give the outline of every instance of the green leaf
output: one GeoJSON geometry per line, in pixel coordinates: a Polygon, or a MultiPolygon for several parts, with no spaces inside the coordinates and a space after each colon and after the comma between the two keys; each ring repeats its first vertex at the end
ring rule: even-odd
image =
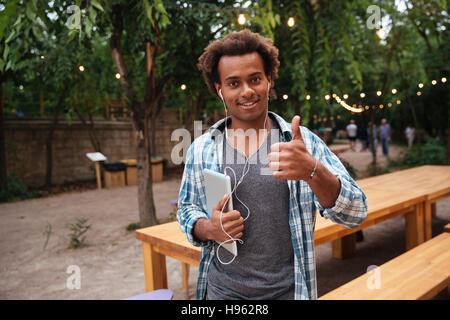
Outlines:
{"type": "Polygon", "coordinates": [[[36,18],[36,14],[33,8],[32,2],[28,2],[25,12],[28,19],[34,22],[35,18],[36,18]]]}
{"type": "Polygon", "coordinates": [[[73,29],[69,30],[69,42],[72,41],[77,33],[78,29],[73,29]]]}
{"type": "Polygon", "coordinates": [[[87,18],[86,21],[86,33],[88,38],[91,38],[92,24],[89,18],[87,18]]]}
{"type": "Polygon", "coordinates": [[[3,58],[6,62],[9,52],[9,46],[7,45],[5,45],[5,48],[3,54],[3,58]]]}
{"type": "Polygon", "coordinates": [[[5,41],[5,43],[7,43],[11,41],[15,34],[15,32],[16,31],[12,30],[8,37],[5,41]]]}
{"type": "Polygon", "coordinates": [[[103,12],[104,10],[103,8],[98,1],[94,0],[92,0],[90,3],[95,7],[98,9],[103,12]]]}
{"type": "MultiPolygon", "coordinates": [[[[16,15],[17,7],[19,0],[11,0],[6,3],[4,9],[0,15],[0,40],[4,37],[4,33],[12,18],[13,19],[16,15]]],[[[14,27],[17,23],[18,20],[20,24],[20,21],[21,17],[19,14],[19,17],[14,25],[14,27]]]]}

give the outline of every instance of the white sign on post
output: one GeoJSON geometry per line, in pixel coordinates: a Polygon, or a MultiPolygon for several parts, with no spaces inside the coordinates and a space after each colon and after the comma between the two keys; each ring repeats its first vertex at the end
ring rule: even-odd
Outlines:
{"type": "Polygon", "coordinates": [[[104,161],[108,159],[103,155],[103,154],[99,152],[94,152],[96,153],[87,153],[86,155],[90,160],[95,162],[98,161],[104,161]]]}
{"type": "Polygon", "coordinates": [[[87,153],[86,155],[91,161],[95,162],[95,166],[96,174],[98,189],[101,189],[101,181],[100,170],[99,161],[104,161],[108,159],[100,152],[96,152],[94,153],[87,153]]]}

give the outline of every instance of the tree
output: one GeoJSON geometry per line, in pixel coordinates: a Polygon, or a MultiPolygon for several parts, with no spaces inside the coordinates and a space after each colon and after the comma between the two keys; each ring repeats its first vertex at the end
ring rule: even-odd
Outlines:
{"type": "Polygon", "coordinates": [[[25,70],[33,65],[36,60],[32,50],[34,44],[39,38],[45,28],[43,11],[41,10],[37,0],[29,1],[25,4],[20,6],[20,0],[11,0],[3,5],[3,11],[0,16],[0,191],[7,189],[7,169],[5,143],[4,128],[4,107],[3,84],[10,79],[18,77],[20,71],[25,70]]]}

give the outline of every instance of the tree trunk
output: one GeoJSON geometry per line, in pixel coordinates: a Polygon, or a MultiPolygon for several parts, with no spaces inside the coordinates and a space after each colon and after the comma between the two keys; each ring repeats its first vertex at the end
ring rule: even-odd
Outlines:
{"type": "Polygon", "coordinates": [[[399,68],[403,89],[406,94],[406,100],[411,112],[416,130],[417,140],[419,163],[423,162],[422,161],[422,150],[421,146],[422,142],[422,130],[419,123],[416,113],[415,107],[414,106],[410,95],[409,94],[409,87],[407,79],[405,78],[401,63],[399,58],[397,54],[396,56],[396,62],[399,68]]]}
{"type": "Polygon", "coordinates": [[[6,190],[7,186],[7,167],[6,152],[5,143],[4,122],[4,107],[3,84],[3,78],[0,74],[0,191],[6,190]]]}
{"type": "Polygon", "coordinates": [[[295,106],[295,114],[301,116],[301,109],[304,104],[305,101],[303,100],[299,100],[297,104],[295,106]]]}
{"type": "Polygon", "coordinates": [[[143,113],[144,106],[139,106],[137,112],[143,114],[133,119],[137,132],[137,159],[138,181],[138,200],[140,223],[141,228],[158,224],[157,223],[152,184],[151,155],[151,151],[149,131],[148,123],[149,119],[143,113]]]}
{"type": "MultiPolygon", "coordinates": [[[[395,32],[393,26],[392,30],[393,36],[393,41],[387,57],[386,67],[382,83],[382,89],[381,87],[382,96],[385,92],[385,89],[387,84],[390,73],[390,68],[393,55],[394,55],[395,49],[399,41],[399,35],[395,32]]],[[[376,172],[377,161],[376,156],[376,150],[374,144],[373,129],[375,118],[374,114],[376,110],[372,109],[371,116],[370,136],[370,140],[372,144],[372,158],[373,156],[372,165],[372,170],[371,174],[374,175],[376,172]]],[[[382,97],[380,94],[376,100],[376,108],[380,104],[382,97]]],[[[381,144],[381,138],[380,141],[381,144]]]]}
{"type": "Polygon", "coordinates": [[[200,114],[202,109],[204,105],[204,99],[205,95],[203,90],[199,92],[197,97],[192,97],[194,96],[188,95],[186,97],[186,103],[185,122],[186,120],[185,126],[187,130],[191,133],[191,136],[194,136],[194,121],[200,119],[200,114]]]}
{"type": "Polygon", "coordinates": [[[81,114],[81,113],[77,104],[78,100],[76,97],[76,102],[74,106],[74,109],[79,119],[82,123],[84,127],[88,130],[90,141],[96,153],[97,152],[101,152],[101,147],[100,142],[98,139],[95,131],[93,118],[91,113],[89,112],[88,111],[89,123],[87,123],[87,122],[81,114]]]}
{"type": "Polygon", "coordinates": [[[375,110],[371,107],[370,120],[369,133],[370,143],[372,155],[372,167],[370,171],[370,175],[375,175],[376,173],[377,158],[376,155],[376,148],[374,143],[376,138],[377,137],[373,135],[373,131],[375,124],[375,110]]]}
{"type": "Polygon", "coordinates": [[[68,90],[68,86],[66,86],[61,93],[54,113],[53,120],[49,129],[49,132],[46,141],[46,174],[45,187],[50,187],[52,183],[52,179],[53,157],[53,141],[54,131],[58,123],[59,114],[64,104],[64,101],[68,90]]]}

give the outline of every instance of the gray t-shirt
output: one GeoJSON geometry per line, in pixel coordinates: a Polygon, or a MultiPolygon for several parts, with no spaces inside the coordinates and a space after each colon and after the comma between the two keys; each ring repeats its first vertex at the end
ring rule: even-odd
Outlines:
{"type": "MultiPolygon", "coordinates": [[[[268,165],[267,155],[270,151],[270,144],[280,141],[278,128],[276,121],[272,121],[272,129],[267,138],[258,151],[249,158],[250,168],[246,176],[233,194],[233,208],[241,213],[243,218],[247,217],[248,211],[236,197],[246,204],[250,210],[250,216],[244,223],[243,244],[237,243],[238,255],[232,263],[227,265],[220,263],[217,257],[218,244],[215,245],[215,254],[209,267],[207,279],[207,291],[208,299],[275,299],[288,296],[294,291],[294,255],[289,224],[289,190],[286,180],[277,180],[267,173],[268,165]]],[[[246,157],[227,142],[224,145],[224,167],[230,167],[235,171],[237,181],[241,178],[246,157]]],[[[234,257],[222,246],[219,250],[220,259],[224,262],[230,261],[234,257]]],[[[234,176],[228,168],[225,173],[231,177],[232,190],[235,184],[234,176]]]]}

